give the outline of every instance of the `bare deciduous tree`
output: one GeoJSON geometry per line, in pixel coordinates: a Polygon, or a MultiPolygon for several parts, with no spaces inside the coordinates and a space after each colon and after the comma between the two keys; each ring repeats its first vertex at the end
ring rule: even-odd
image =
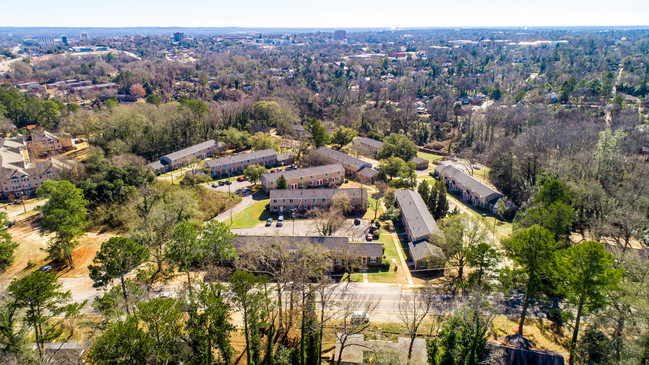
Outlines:
{"type": "Polygon", "coordinates": [[[432,289],[428,282],[427,285],[413,292],[408,292],[402,291],[399,299],[399,303],[398,307],[399,311],[399,318],[406,328],[406,332],[410,339],[410,342],[408,350],[408,360],[411,360],[413,345],[420,327],[430,312],[433,306],[432,289]]]}
{"type": "Polygon", "coordinates": [[[339,301],[338,314],[333,326],[336,333],[336,338],[340,345],[338,353],[335,356],[337,365],[341,364],[343,352],[347,348],[356,344],[350,342],[351,337],[362,333],[369,327],[369,316],[377,309],[381,299],[373,295],[366,295],[353,291],[351,287],[347,287],[341,292],[339,301]]]}

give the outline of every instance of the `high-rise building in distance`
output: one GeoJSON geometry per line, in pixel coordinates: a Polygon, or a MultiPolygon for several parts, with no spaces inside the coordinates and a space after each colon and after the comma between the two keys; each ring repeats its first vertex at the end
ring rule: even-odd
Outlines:
{"type": "Polygon", "coordinates": [[[173,38],[175,42],[179,42],[184,40],[185,36],[183,32],[177,32],[173,33],[173,38]]]}
{"type": "Polygon", "coordinates": [[[89,39],[89,36],[87,32],[82,32],[80,35],[81,40],[85,40],[89,39]]]}
{"type": "Polygon", "coordinates": [[[346,31],[344,30],[336,30],[334,33],[334,40],[345,40],[346,38],[346,31]]]}

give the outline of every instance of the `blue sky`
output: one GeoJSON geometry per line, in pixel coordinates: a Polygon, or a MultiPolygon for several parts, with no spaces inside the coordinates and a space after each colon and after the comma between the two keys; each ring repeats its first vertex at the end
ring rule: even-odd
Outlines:
{"type": "Polygon", "coordinates": [[[540,0],[534,1],[514,0],[321,0],[316,2],[295,0],[117,0],[38,0],[20,1],[2,0],[0,7],[0,26],[47,26],[100,27],[141,26],[225,27],[229,26],[250,27],[329,27],[334,28],[401,27],[538,26],[593,25],[649,25],[649,0],[629,0],[621,2],[608,0],[540,0]]]}

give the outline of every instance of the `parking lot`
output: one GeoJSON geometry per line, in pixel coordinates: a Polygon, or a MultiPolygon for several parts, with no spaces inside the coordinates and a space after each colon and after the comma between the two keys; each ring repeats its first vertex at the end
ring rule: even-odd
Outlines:
{"type": "MultiPolygon", "coordinates": [[[[267,227],[264,222],[260,222],[257,226],[251,228],[233,229],[232,232],[237,234],[260,235],[285,235],[308,236],[316,236],[320,235],[313,221],[309,219],[298,219],[294,221],[290,219],[286,216],[282,227],[277,227],[277,217],[273,217],[273,221],[271,226],[267,227]]],[[[365,241],[365,236],[369,229],[370,222],[362,219],[359,226],[354,224],[354,219],[347,219],[343,227],[334,233],[333,236],[345,236],[354,241],[365,241]]]]}
{"type": "MultiPolygon", "coordinates": [[[[225,184],[221,186],[218,185],[218,182],[210,183],[207,187],[214,190],[218,191],[235,193],[238,191],[242,191],[248,188],[252,185],[249,181],[242,181],[240,182],[235,180],[231,181],[231,185],[227,185],[225,184]],[[216,183],[216,187],[212,186],[216,183]]],[[[226,180],[220,180],[225,181],[226,180]]]]}

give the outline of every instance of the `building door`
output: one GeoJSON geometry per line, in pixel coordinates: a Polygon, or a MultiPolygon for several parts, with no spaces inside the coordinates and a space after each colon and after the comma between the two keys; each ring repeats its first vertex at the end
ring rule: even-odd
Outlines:
{"type": "Polygon", "coordinates": [[[298,185],[299,184],[291,184],[291,189],[297,189],[298,185]]]}
{"type": "Polygon", "coordinates": [[[321,186],[323,184],[323,180],[321,179],[319,180],[317,180],[316,185],[321,186]]]}

